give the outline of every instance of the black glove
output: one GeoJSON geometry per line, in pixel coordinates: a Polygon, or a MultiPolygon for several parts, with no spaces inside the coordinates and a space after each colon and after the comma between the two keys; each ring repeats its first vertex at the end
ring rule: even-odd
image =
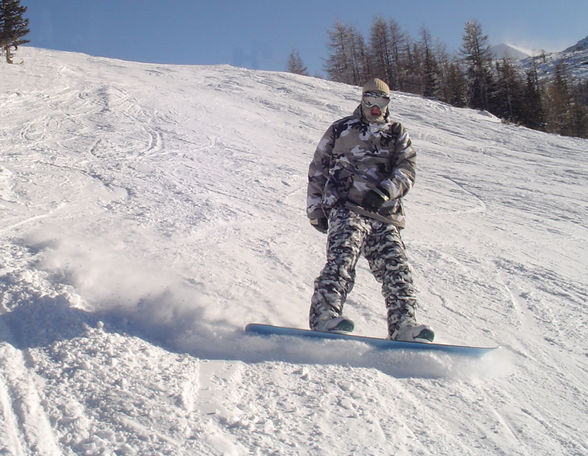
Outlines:
{"type": "Polygon", "coordinates": [[[369,191],[364,197],[362,203],[362,207],[370,211],[377,212],[382,206],[385,203],[390,199],[389,193],[382,187],[379,186],[374,189],[369,191]]]}
{"type": "Polygon", "coordinates": [[[328,219],[324,217],[316,219],[311,219],[310,222],[313,227],[322,233],[327,233],[328,229],[328,219]]]}

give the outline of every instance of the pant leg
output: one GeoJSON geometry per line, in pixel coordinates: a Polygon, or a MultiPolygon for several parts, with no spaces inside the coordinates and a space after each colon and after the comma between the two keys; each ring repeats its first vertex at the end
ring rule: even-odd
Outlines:
{"type": "Polygon", "coordinates": [[[347,296],[353,287],[355,279],[355,268],[361,252],[361,248],[369,226],[365,219],[346,208],[336,208],[331,211],[329,219],[329,229],[327,243],[327,259],[326,264],[314,284],[314,293],[312,297],[309,318],[310,329],[315,329],[319,320],[326,316],[335,317],[340,316],[347,296]]]}
{"type": "Polygon", "coordinates": [[[366,237],[363,248],[363,252],[375,277],[382,285],[382,293],[384,297],[387,310],[387,322],[389,335],[393,334],[401,320],[410,319],[414,320],[417,306],[416,291],[413,283],[412,272],[405,251],[404,243],[402,242],[398,228],[390,224],[386,224],[376,221],[372,221],[373,228],[370,235],[366,237]]]}

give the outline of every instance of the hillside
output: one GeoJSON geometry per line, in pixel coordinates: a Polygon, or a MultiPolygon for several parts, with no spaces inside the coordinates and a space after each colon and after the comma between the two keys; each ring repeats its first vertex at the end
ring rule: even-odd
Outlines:
{"type": "Polygon", "coordinates": [[[588,80],[588,36],[579,41],[574,45],[560,52],[547,53],[524,59],[521,62],[524,68],[530,68],[533,63],[536,65],[538,74],[540,78],[552,78],[555,72],[556,65],[560,62],[564,62],[571,76],[578,82],[588,80]]]}
{"type": "MultiPolygon", "coordinates": [[[[324,262],[324,237],[310,227],[304,215],[307,168],[319,138],[331,122],[351,112],[358,103],[359,88],[307,77],[224,66],[180,66],[144,64],[24,47],[15,56],[25,64],[0,67],[0,453],[4,455],[343,455],[579,455],[588,453],[587,327],[585,319],[588,227],[588,140],[560,137],[505,124],[490,115],[395,92],[391,110],[410,132],[418,152],[417,184],[407,200],[408,225],[403,235],[415,273],[421,307],[418,319],[433,325],[441,343],[501,344],[498,354],[476,361],[429,353],[379,352],[357,343],[271,339],[246,335],[242,327],[250,321],[305,327],[313,281],[324,262]]],[[[346,310],[362,335],[385,335],[384,305],[378,288],[363,260],[346,310]]]]}

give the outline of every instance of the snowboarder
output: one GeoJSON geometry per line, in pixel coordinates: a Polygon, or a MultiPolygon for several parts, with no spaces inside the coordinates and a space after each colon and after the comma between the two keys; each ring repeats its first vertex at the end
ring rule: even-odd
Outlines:
{"type": "Polygon", "coordinates": [[[307,199],[307,214],[313,227],[327,234],[327,260],[325,266],[315,281],[309,316],[310,329],[332,331],[353,331],[354,323],[342,314],[344,303],[354,284],[356,263],[362,253],[367,259],[372,273],[381,284],[387,310],[388,337],[393,340],[432,341],[435,335],[429,326],[417,323],[415,316],[417,304],[411,271],[400,234],[406,223],[401,199],[412,188],[415,178],[416,155],[407,132],[401,124],[391,119],[388,107],[390,100],[390,88],[381,79],[372,79],[363,86],[361,102],[352,115],[334,122],[320,140],[309,168],[307,199]]]}

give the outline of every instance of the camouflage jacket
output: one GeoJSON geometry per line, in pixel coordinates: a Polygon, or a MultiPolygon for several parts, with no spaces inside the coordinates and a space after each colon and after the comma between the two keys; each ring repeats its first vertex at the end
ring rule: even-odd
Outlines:
{"type": "Polygon", "coordinates": [[[338,205],[344,205],[359,213],[387,223],[391,223],[402,229],[405,225],[405,218],[401,199],[412,187],[415,181],[416,157],[409,135],[400,123],[387,120],[385,124],[371,125],[364,118],[360,104],[352,115],[339,120],[332,124],[320,140],[309,168],[307,196],[307,214],[310,219],[316,219],[328,216],[330,209],[338,205]],[[362,202],[367,192],[379,186],[386,190],[390,196],[390,200],[385,203],[377,213],[369,211],[362,207],[362,202]]]}

